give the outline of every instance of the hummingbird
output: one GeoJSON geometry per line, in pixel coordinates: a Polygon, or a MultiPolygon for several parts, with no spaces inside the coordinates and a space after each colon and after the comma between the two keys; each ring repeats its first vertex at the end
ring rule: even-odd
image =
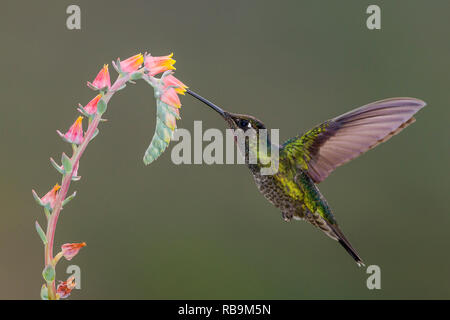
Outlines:
{"type": "MultiPolygon", "coordinates": [[[[245,149],[241,151],[245,153],[246,163],[250,170],[258,189],[266,199],[281,211],[282,217],[287,223],[293,219],[307,221],[337,242],[346,250],[359,266],[364,266],[363,260],[342,232],[332,211],[325,198],[318,188],[318,184],[330,175],[335,169],[394,136],[415,121],[414,114],[426,105],[424,101],[413,98],[401,97],[403,98],[391,98],[374,102],[358,108],[326,121],[307,131],[288,140],[279,146],[274,146],[268,137],[269,148],[278,148],[279,154],[277,173],[270,175],[261,175],[261,163],[252,164],[248,163],[249,143],[245,144],[245,149]]],[[[263,122],[253,116],[228,112],[206,99],[191,90],[186,92],[213,109],[224,119],[230,129],[246,131],[252,129],[257,133],[262,129],[267,129],[263,122]]]]}

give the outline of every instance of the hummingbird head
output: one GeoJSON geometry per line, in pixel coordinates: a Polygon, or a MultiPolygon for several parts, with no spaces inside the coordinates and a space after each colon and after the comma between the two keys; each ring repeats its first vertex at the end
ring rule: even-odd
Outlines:
{"type": "Polygon", "coordinates": [[[251,115],[237,114],[224,111],[223,117],[231,129],[241,129],[245,132],[249,129],[253,129],[257,131],[260,129],[266,129],[265,125],[259,120],[251,115]]]}
{"type": "Polygon", "coordinates": [[[241,129],[245,132],[249,129],[254,129],[257,133],[259,129],[266,129],[265,125],[259,120],[251,115],[237,114],[226,111],[204,98],[193,92],[194,91],[187,90],[188,93],[197,99],[201,101],[210,107],[222,116],[227,123],[230,128],[235,130],[237,129],[241,129]]]}
{"type": "Polygon", "coordinates": [[[241,129],[245,135],[250,134],[245,139],[244,145],[241,145],[238,140],[237,136],[234,136],[234,140],[237,142],[241,152],[245,157],[245,162],[252,171],[257,171],[264,167],[271,167],[273,158],[267,162],[268,157],[268,151],[272,156],[272,144],[266,132],[260,132],[260,130],[265,130],[266,128],[264,124],[259,120],[251,115],[237,114],[226,111],[204,98],[190,90],[186,90],[187,93],[204,103],[221,115],[228,125],[230,129],[235,130],[241,129]],[[262,140],[266,147],[262,148],[260,137],[266,140],[262,140]],[[250,138],[256,133],[256,140],[250,138]],[[248,132],[249,129],[253,129],[248,132]]]}

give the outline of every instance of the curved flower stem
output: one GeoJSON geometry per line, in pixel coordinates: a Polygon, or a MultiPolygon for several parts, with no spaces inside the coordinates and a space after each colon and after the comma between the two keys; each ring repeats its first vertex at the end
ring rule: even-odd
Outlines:
{"type": "MultiPolygon", "coordinates": [[[[45,247],[45,265],[53,264],[53,253],[54,239],[56,227],[64,199],[65,199],[69,189],[74,171],[87,146],[93,137],[102,118],[102,114],[97,113],[91,121],[85,134],[83,142],[76,148],[75,148],[72,156],[70,160],[72,164],[72,169],[70,173],[67,173],[63,176],[60,191],[55,201],[52,213],[49,218],[46,234],[49,243],[45,247]]],[[[102,98],[107,104],[112,96],[130,80],[129,74],[123,74],[118,76],[118,77],[114,83],[108,91],[102,98]]],[[[48,283],[48,298],[52,300],[57,298],[56,295],[56,290],[55,279],[50,283],[48,283]]]]}

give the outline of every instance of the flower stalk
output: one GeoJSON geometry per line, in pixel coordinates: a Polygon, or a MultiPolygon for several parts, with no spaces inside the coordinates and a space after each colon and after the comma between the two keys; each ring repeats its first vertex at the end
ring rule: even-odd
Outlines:
{"type": "MultiPolygon", "coordinates": [[[[62,245],[62,251],[54,255],[54,247],[56,228],[61,211],[66,204],[75,197],[76,191],[68,197],[68,193],[72,181],[76,181],[81,178],[77,176],[80,160],[89,144],[99,131],[98,127],[101,121],[106,121],[102,117],[110,100],[116,92],[122,89],[129,83],[134,83],[133,80],[143,79],[154,88],[158,106],[163,106],[169,109],[178,109],[181,105],[177,96],[173,96],[175,90],[173,86],[181,93],[186,86],[172,75],[169,79],[170,83],[165,84],[163,78],[159,79],[152,77],[156,74],[174,69],[173,65],[174,61],[169,56],[161,57],[153,57],[147,54],[139,54],[120,62],[119,58],[112,64],[119,73],[115,82],[111,86],[107,65],[102,68],[93,83],[88,82],[88,87],[101,92],[85,107],[79,106],[78,111],[88,118],[88,127],[84,135],[82,125],[83,116],[77,119],[66,134],[58,133],[65,141],[71,143],[73,152],[71,158],[63,153],[61,167],[50,157],[51,163],[62,176],[61,185],[57,185],[40,199],[33,189],[33,195],[37,202],[44,207],[45,215],[47,219],[47,228],[45,232],[36,221],[36,229],[44,244],[45,266],[43,272],[43,277],[46,282],[41,289],[41,297],[45,299],[54,300],[67,297],[75,286],[75,280],[71,279],[56,285],[56,265],[63,256],[70,261],[86,243],[71,243],[62,245]],[[158,98],[167,96],[170,89],[170,99],[166,99],[167,104],[158,98]]],[[[163,132],[166,143],[171,140],[167,138],[167,133],[172,133],[176,126],[174,118],[165,113],[162,117],[167,120],[163,125],[167,130],[163,132]]],[[[151,161],[147,158],[146,164],[153,161],[165,150],[153,148],[151,161]]],[[[151,144],[153,146],[154,137],[151,144]]]]}

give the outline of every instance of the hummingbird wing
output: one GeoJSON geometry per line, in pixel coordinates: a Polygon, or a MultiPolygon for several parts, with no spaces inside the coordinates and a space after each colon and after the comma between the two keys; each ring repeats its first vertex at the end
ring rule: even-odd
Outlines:
{"type": "Polygon", "coordinates": [[[413,115],[427,104],[423,101],[413,98],[392,98],[379,101],[363,106],[320,124],[304,134],[288,140],[281,147],[280,154],[293,163],[299,168],[306,171],[316,184],[321,182],[337,167],[349,161],[390,138],[415,121],[413,115]]]}

